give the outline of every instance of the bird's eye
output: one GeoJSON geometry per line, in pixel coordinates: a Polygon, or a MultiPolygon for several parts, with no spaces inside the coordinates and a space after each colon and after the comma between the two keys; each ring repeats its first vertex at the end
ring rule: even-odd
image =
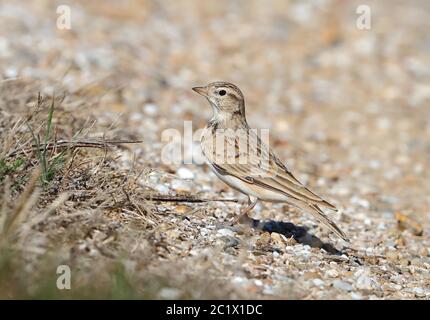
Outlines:
{"type": "Polygon", "coordinates": [[[219,93],[220,96],[222,96],[226,95],[226,90],[220,90],[219,93]]]}

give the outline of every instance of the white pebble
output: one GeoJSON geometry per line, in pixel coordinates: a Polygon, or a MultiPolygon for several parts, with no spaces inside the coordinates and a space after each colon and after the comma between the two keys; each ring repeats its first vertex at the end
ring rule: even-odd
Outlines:
{"type": "Polygon", "coordinates": [[[160,185],[156,185],[155,188],[156,190],[162,194],[166,194],[169,192],[169,188],[166,185],[162,184],[158,184],[160,185]]]}
{"type": "Polygon", "coordinates": [[[150,104],[146,104],[143,109],[144,109],[144,112],[148,115],[156,115],[158,111],[158,106],[154,104],[148,103],[150,104]]]}
{"type": "Polygon", "coordinates": [[[352,292],[351,293],[351,298],[354,300],[362,300],[363,298],[361,294],[360,293],[352,292]]]}
{"type": "Polygon", "coordinates": [[[179,298],[181,293],[178,289],[172,288],[164,288],[160,290],[159,294],[160,298],[165,299],[177,299],[179,298]]]}
{"type": "Polygon", "coordinates": [[[218,230],[217,234],[221,236],[228,236],[232,237],[236,234],[232,230],[225,228],[218,230]]]}
{"type": "Polygon", "coordinates": [[[326,272],[327,276],[334,278],[338,277],[339,275],[339,274],[336,270],[332,269],[331,269],[326,272]]]}
{"type": "Polygon", "coordinates": [[[333,282],[333,286],[338,289],[346,291],[351,291],[353,289],[351,284],[348,283],[344,281],[338,279],[333,282]]]}
{"type": "Polygon", "coordinates": [[[184,180],[180,180],[176,179],[171,181],[171,186],[174,190],[191,191],[191,188],[189,184],[184,180]]]}
{"type": "Polygon", "coordinates": [[[193,179],[194,177],[194,173],[188,169],[183,167],[182,167],[177,170],[177,173],[181,179],[193,179]]]}
{"type": "Polygon", "coordinates": [[[236,277],[238,276],[234,277],[232,280],[232,283],[236,284],[240,284],[246,282],[246,280],[244,278],[240,277],[236,277]]]}
{"type": "Polygon", "coordinates": [[[355,287],[358,289],[365,290],[371,290],[374,288],[379,286],[379,284],[373,279],[369,276],[369,272],[370,271],[361,269],[357,271],[354,275],[355,275],[356,279],[355,287]]]}
{"type": "Polygon", "coordinates": [[[422,297],[420,296],[425,296],[425,292],[423,288],[420,287],[416,287],[412,289],[413,293],[415,293],[417,296],[422,297]]]}
{"type": "Polygon", "coordinates": [[[313,280],[313,284],[316,286],[324,286],[325,284],[326,283],[322,280],[318,278],[314,279],[313,280]]]}
{"type": "Polygon", "coordinates": [[[254,281],[255,285],[258,286],[262,286],[263,284],[263,282],[262,281],[257,279],[257,280],[254,281]]]}

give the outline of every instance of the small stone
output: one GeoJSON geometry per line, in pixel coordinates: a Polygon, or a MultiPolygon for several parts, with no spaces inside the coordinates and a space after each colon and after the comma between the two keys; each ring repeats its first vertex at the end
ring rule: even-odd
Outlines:
{"type": "Polygon", "coordinates": [[[165,185],[163,184],[159,184],[155,186],[155,189],[162,194],[167,194],[169,192],[169,188],[165,185]]]}
{"type": "Polygon", "coordinates": [[[214,217],[218,219],[224,220],[228,216],[228,212],[225,210],[218,208],[213,212],[214,217]]]}
{"type": "Polygon", "coordinates": [[[378,285],[377,284],[376,281],[368,276],[368,272],[363,270],[360,270],[356,272],[355,275],[357,278],[355,285],[355,286],[357,289],[366,290],[372,290],[374,286],[378,285]]]}
{"type": "Polygon", "coordinates": [[[226,228],[222,228],[224,229],[219,229],[217,233],[219,236],[234,237],[235,235],[234,231],[231,231],[233,230],[226,228]]]}
{"type": "Polygon", "coordinates": [[[181,294],[180,290],[173,288],[162,288],[159,293],[160,298],[165,299],[172,300],[177,299],[179,298],[181,294]]]}
{"type": "Polygon", "coordinates": [[[261,246],[265,246],[269,244],[271,240],[271,236],[270,233],[266,232],[262,233],[264,234],[261,234],[257,241],[257,245],[261,246]]]}
{"type": "Polygon", "coordinates": [[[412,292],[418,297],[425,297],[425,292],[423,288],[419,287],[416,287],[412,289],[412,292]]]}
{"type": "Polygon", "coordinates": [[[327,271],[326,274],[328,276],[332,278],[335,278],[339,276],[339,274],[335,269],[331,269],[327,271]]]}
{"type": "Polygon", "coordinates": [[[305,272],[303,276],[304,279],[307,280],[316,279],[320,277],[319,273],[317,272],[305,272]]]}
{"type": "Polygon", "coordinates": [[[395,215],[397,221],[397,225],[398,229],[402,231],[407,229],[411,231],[415,236],[422,236],[423,234],[423,228],[421,224],[412,218],[403,214],[399,212],[398,211],[395,215]]]}
{"type": "Polygon", "coordinates": [[[241,284],[247,281],[245,280],[247,279],[240,277],[237,276],[232,279],[232,283],[237,284],[241,284]]]}
{"type": "Polygon", "coordinates": [[[183,167],[182,167],[177,170],[177,172],[178,176],[182,179],[193,179],[194,177],[194,173],[188,169],[183,167]]]}
{"type": "Polygon", "coordinates": [[[280,249],[281,249],[285,248],[286,244],[286,240],[285,236],[281,235],[277,233],[271,233],[271,237],[272,241],[273,244],[280,249]]]}
{"type": "Polygon", "coordinates": [[[272,287],[265,287],[263,291],[263,294],[268,295],[273,295],[274,293],[274,291],[272,287]]]}
{"type": "Polygon", "coordinates": [[[351,292],[351,299],[356,300],[362,300],[363,298],[363,297],[360,293],[356,292],[351,292]]]}
{"type": "Polygon", "coordinates": [[[189,207],[185,205],[180,205],[175,207],[176,212],[184,214],[185,213],[189,211],[189,207]]]}
{"type": "Polygon", "coordinates": [[[178,192],[190,192],[191,190],[191,186],[184,180],[174,179],[173,181],[172,179],[171,185],[174,190],[178,192]]]}
{"type": "Polygon", "coordinates": [[[257,280],[254,281],[255,285],[258,286],[262,286],[263,284],[263,282],[262,281],[257,279],[257,280]]]}
{"type": "Polygon", "coordinates": [[[325,285],[325,282],[322,280],[318,278],[317,279],[313,279],[312,281],[315,286],[320,286],[320,287],[325,285]]]}
{"type": "Polygon", "coordinates": [[[395,284],[392,286],[395,291],[400,291],[402,288],[402,286],[397,284],[395,284]]]}
{"type": "Polygon", "coordinates": [[[398,260],[398,253],[394,251],[389,251],[386,253],[386,257],[388,260],[393,262],[398,260]]]}
{"type": "Polygon", "coordinates": [[[156,115],[158,111],[158,106],[154,104],[150,103],[146,104],[145,104],[143,108],[144,112],[148,115],[156,115]]]}
{"type": "Polygon", "coordinates": [[[352,291],[353,288],[352,285],[344,281],[338,279],[334,281],[333,282],[333,287],[334,287],[341,290],[346,291],[352,291]]]}
{"type": "Polygon", "coordinates": [[[225,236],[220,239],[223,240],[225,244],[224,246],[224,250],[228,253],[233,254],[235,253],[234,248],[238,246],[239,245],[239,241],[237,238],[228,236],[225,236]]]}
{"type": "Polygon", "coordinates": [[[410,260],[404,258],[399,260],[400,264],[400,265],[405,266],[409,266],[411,264],[410,260]]]}
{"type": "Polygon", "coordinates": [[[286,237],[278,233],[273,232],[272,234],[271,232],[271,237],[275,242],[285,244],[286,238],[286,237]]]}
{"type": "Polygon", "coordinates": [[[430,251],[429,252],[429,248],[422,247],[419,251],[419,255],[423,257],[427,257],[428,256],[430,251]]]}

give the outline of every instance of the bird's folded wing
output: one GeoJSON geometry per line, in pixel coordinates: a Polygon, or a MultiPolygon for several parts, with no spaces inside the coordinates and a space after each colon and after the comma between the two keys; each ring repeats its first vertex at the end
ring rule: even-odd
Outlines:
{"type": "Polygon", "coordinates": [[[226,175],[231,175],[247,183],[256,185],[263,188],[280,193],[295,199],[309,204],[322,205],[333,210],[337,210],[336,207],[320,197],[311,191],[298,181],[282,162],[276,156],[256,135],[250,134],[249,141],[256,139],[258,143],[248,143],[248,150],[244,151],[237,147],[237,143],[235,143],[236,148],[235,161],[231,161],[233,160],[220,162],[206,154],[207,157],[219,174],[226,175]]]}

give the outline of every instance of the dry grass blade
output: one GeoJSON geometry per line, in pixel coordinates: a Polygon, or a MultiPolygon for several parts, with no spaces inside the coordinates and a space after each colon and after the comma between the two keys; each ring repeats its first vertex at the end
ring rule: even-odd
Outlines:
{"type": "Polygon", "coordinates": [[[8,206],[10,199],[11,195],[10,194],[10,190],[11,184],[10,177],[6,177],[4,184],[3,190],[2,205],[0,213],[0,235],[2,234],[5,226],[8,215],[8,206]]]}
{"type": "Polygon", "coordinates": [[[15,142],[16,144],[16,136],[17,132],[21,127],[23,123],[22,119],[20,118],[14,125],[10,130],[10,131],[6,136],[2,144],[1,143],[0,159],[4,158],[7,150],[11,150],[10,149],[15,142]]]}
{"type": "Polygon", "coordinates": [[[4,221],[2,224],[2,232],[0,236],[1,241],[7,241],[14,232],[24,220],[26,220],[31,209],[36,203],[39,197],[40,193],[37,187],[37,182],[40,175],[40,168],[34,170],[31,177],[24,190],[16,201],[16,205],[14,206],[12,210],[6,210],[2,212],[2,218],[4,221]]]}
{"type": "Polygon", "coordinates": [[[69,198],[70,194],[66,192],[65,192],[61,194],[45,209],[45,211],[34,217],[31,220],[29,224],[32,226],[36,225],[46,220],[50,214],[51,214],[56,210],[69,198]]]}

